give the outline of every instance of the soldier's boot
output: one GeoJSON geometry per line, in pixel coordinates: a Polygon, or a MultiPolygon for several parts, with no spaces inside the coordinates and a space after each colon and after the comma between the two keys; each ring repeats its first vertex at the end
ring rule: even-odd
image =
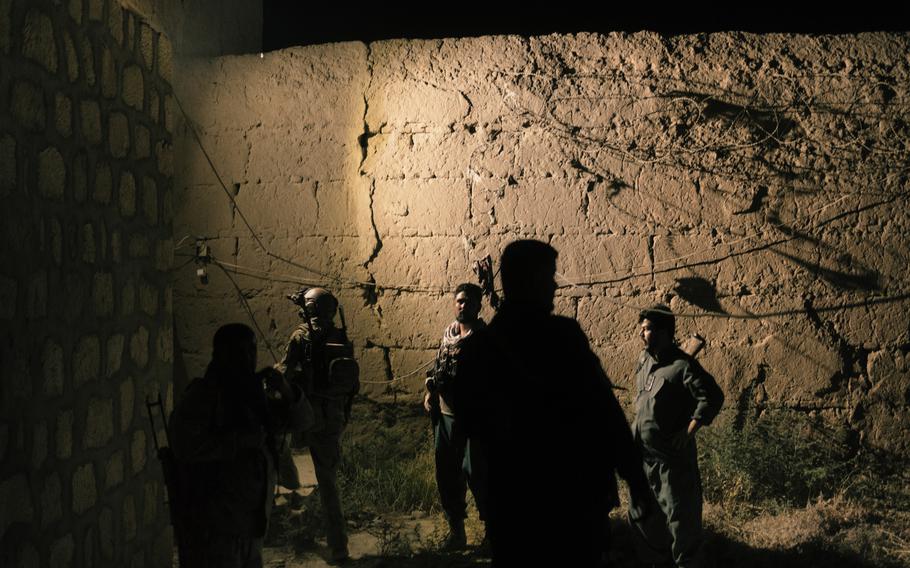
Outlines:
{"type": "Polygon", "coordinates": [[[449,532],[443,544],[443,549],[448,551],[461,550],[465,548],[467,543],[466,535],[463,518],[447,517],[449,528],[449,532]]]}

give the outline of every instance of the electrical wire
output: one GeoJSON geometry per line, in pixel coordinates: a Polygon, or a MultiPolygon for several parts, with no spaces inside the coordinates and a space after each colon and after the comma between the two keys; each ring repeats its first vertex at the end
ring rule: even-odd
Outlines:
{"type": "MultiPolygon", "coordinates": [[[[176,94],[175,99],[196,141],[225,194],[231,202],[253,238],[267,256],[314,274],[328,280],[354,288],[367,288],[414,292],[445,293],[445,289],[441,287],[430,287],[414,285],[382,285],[372,281],[360,281],[341,278],[298,263],[292,260],[273,253],[267,248],[257,232],[252,226],[228,189],[206,149],[197,131],[176,94]]],[[[293,276],[270,277],[269,272],[254,274],[248,269],[233,265],[238,272],[243,271],[249,276],[310,285],[317,285],[322,283],[317,281],[293,276]]],[[[652,276],[653,272],[635,274],[636,270],[649,268],[654,269],[650,265],[630,268],[630,274],[620,276],[613,273],[589,274],[588,278],[593,279],[608,274],[613,274],[615,278],[597,284],[611,283],[638,277],[652,276]]],[[[694,251],[678,257],[658,261],[653,265],[673,263],[698,254],[704,251],[694,251]]],[[[722,245],[731,246],[763,235],[761,231],[722,245]]],[[[767,246],[773,246],[793,239],[789,238],[771,242],[767,246]]],[[[835,204],[829,202],[818,211],[823,210],[835,204]]],[[[713,262],[709,260],[698,263],[703,264],[713,262]]],[[[179,244],[186,240],[188,236],[181,239],[179,244]]],[[[691,97],[678,97],[682,99],[691,99],[691,97]]],[[[843,195],[838,201],[847,197],[843,195]]],[[[581,286],[576,281],[575,286],[581,286]]],[[[230,266],[229,262],[223,265],[230,266]]],[[[722,258],[728,258],[734,254],[722,258]]]]}
{"type": "Polygon", "coordinates": [[[404,375],[398,376],[388,380],[382,381],[359,381],[363,384],[387,385],[399,382],[411,377],[435,362],[435,357],[434,357],[408,373],[404,375]]]}
{"type": "MultiPolygon", "coordinates": [[[[733,314],[718,312],[671,312],[657,309],[653,311],[682,318],[696,319],[701,318],[750,320],[761,320],[792,315],[804,315],[809,313],[809,309],[793,309],[755,314],[733,314]]],[[[872,305],[892,303],[906,300],[910,300],[910,292],[903,292],[890,296],[869,298],[859,301],[833,305],[821,306],[813,306],[812,311],[820,313],[867,307],[872,305]]],[[[650,306],[645,306],[619,301],[606,296],[600,296],[599,298],[609,303],[628,309],[639,311],[653,308],[650,306]]],[[[568,282],[571,287],[576,285],[558,271],[556,276],[568,282]]]]}
{"type": "MultiPolygon", "coordinates": [[[[268,248],[249,221],[225,183],[205,147],[197,130],[175,93],[174,98],[194,138],[226,196],[258,246],[269,257],[344,287],[406,292],[447,293],[445,288],[413,285],[385,285],[370,281],[352,280],[329,274],[274,253],[268,248]]],[[[780,117],[774,108],[766,109],[774,115],[775,123],[770,132],[753,119],[766,136],[760,141],[722,146],[705,144],[696,148],[672,146],[663,154],[652,157],[643,157],[626,151],[601,139],[579,136],[578,129],[557,119],[548,106],[547,116],[537,115],[526,109],[521,110],[520,115],[536,117],[543,127],[559,136],[567,134],[572,141],[593,142],[604,148],[617,152],[625,159],[642,164],[666,163],[666,157],[679,153],[696,154],[712,151],[728,151],[754,147],[773,139],[782,144],[793,144],[793,141],[781,141],[777,135],[780,124],[780,117]],[[560,126],[555,131],[547,122],[560,126]]],[[[230,273],[279,282],[313,285],[322,285],[323,281],[291,275],[282,275],[211,259],[228,277],[273,358],[277,359],[239,286],[230,273]]],[[[579,282],[578,277],[570,278],[563,274],[557,275],[570,286],[580,288],[598,284],[607,284],[639,277],[653,276],[655,266],[679,262],[716,247],[712,247],[672,258],[659,260],[649,267],[634,267],[627,273],[598,273],[586,275],[587,280],[606,275],[614,276],[611,280],[596,282],[579,282]],[[635,273],[643,268],[651,268],[648,273],[635,273]]],[[[706,317],[736,319],[762,319],[807,313],[806,310],[793,309],[761,314],[689,313],[675,313],[676,317],[691,318],[706,317]]],[[[841,310],[909,299],[910,294],[903,293],[888,297],[869,298],[863,301],[812,308],[817,312],[841,310]]],[[[732,257],[787,242],[796,238],[792,235],[774,240],[767,240],[746,251],[740,251],[700,261],[689,266],[721,262],[732,257]]],[[[688,101],[695,104],[701,117],[700,105],[709,100],[715,100],[715,95],[706,95],[700,100],[684,96],[655,95],[654,97],[639,97],[637,101],[647,98],[669,99],[671,103],[688,101]]],[[[434,360],[430,360],[406,374],[386,381],[362,381],[366,384],[389,384],[407,379],[427,367],[434,360]]],[[[720,245],[728,247],[762,237],[763,233],[757,232],[720,245]]],[[[645,307],[619,301],[603,296],[604,300],[624,308],[640,310],[645,307]]],[[[846,199],[848,195],[842,197],[811,212],[807,216],[817,214],[846,199]]],[[[737,117],[722,133],[730,132],[740,117],[750,114],[745,104],[737,117]]],[[[854,144],[871,153],[873,149],[859,141],[859,137],[851,133],[854,144]]],[[[802,230],[809,230],[820,227],[845,214],[840,214],[802,230]]],[[[908,197],[904,192],[882,192],[890,195],[895,199],[908,197]]],[[[175,246],[176,251],[190,236],[186,235],[175,246]]],[[[503,99],[515,98],[514,92],[509,91],[503,99]]],[[[749,104],[754,104],[759,94],[755,93],[749,104]]],[[[684,268],[676,266],[661,271],[669,271],[684,268]]],[[[896,173],[909,171],[906,167],[896,173]]],[[[626,104],[636,104],[635,99],[626,104]]],[[[887,155],[897,155],[892,150],[887,155]]],[[[770,223],[780,229],[781,225],[770,223]]]]}
{"type": "Polygon", "coordinates": [[[329,274],[274,253],[264,243],[258,233],[253,227],[227,186],[206,149],[199,134],[175,92],[174,99],[188,127],[220,186],[243,223],[257,244],[266,256],[321,277],[327,281],[356,288],[401,291],[415,291],[436,292],[444,290],[440,287],[424,287],[413,285],[382,285],[372,281],[362,281],[347,279],[329,274]]]}
{"type": "Polygon", "coordinates": [[[216,263],[221,269],[234,287],[237,292],[242,305],[247,312],[251,321],[262,340],[265,344],[268,351],[272,357],[275,363],[280,362],[274,351],[267,337],[262,331],[249,304],[244,296],[240,287],[228,271],[216,263]]]}
{"type": "MultiPolygon", "coordinates": [[[[609,284],[644,277],[649,277],[657,273],[661,273],[699,265],[713,264],[737,256],[779,245],[799,238],[797,232],[806,233],[820,228],[846,215],[857,214],[871,207],[867,205],[861,208],[838,214],[811,225],[800,227],[795,230],[766,219],[766,223],[790,235],[773,240],[765,240],[746,250],[719,255],[690,264],[655,270],[659,266],[675,263],[709,251],[716,250],[717,246],[729,247],[765,236],[760,231],[714,247],[701,249],[676,257],[658,260],[651,265],[641,265],[630,268],[628,273],[607,272],[588,274],[581,276],[566,277],[567,281],[572,282],[571,287],[580,287],[586,285],[609,284]],[[605,280],[593,281],[606,276],[610,276],[605,280]],[[635,272],[640,270],[649,270],[646,272],[635,272]]],[[[844,196],[807,213],[807,217],[817,214],[836,205],[850,196],[844,196]]],[[[874,207],[888,205],[899,199],[905,199],[910,197],[909,193],[894,194],[892,199],[870,205],[874,207]]]]}
{"type": "MultiPolygon", "coordinates": [[[[289,283],[312,286],[320,286],[324,284],[322,280],[309,279],[287,274],[276,273],[272,271],[257,269],[215,259],[211,262],[216,262],[224,267],[229,268],[234,272],[242,275],[269,281],[285,283],[289,283]]],[[[395,288],[396,291],[403,292],[413,292],[435,294],[440,294],[450,293],[447,289],[440,287],[401,286],[395,288]]],[[[360,289],[364,287],[360,286],[355,286],[343,285],[338,288],[351,288],[360,289]]],[[[388,289],[386,286],[381,288],[388,289]]]]}

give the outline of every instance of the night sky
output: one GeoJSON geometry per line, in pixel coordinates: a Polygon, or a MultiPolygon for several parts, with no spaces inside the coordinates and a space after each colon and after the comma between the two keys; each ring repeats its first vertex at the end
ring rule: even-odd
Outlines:
{"type": "Polygon", "coordinates": [[[618,3],[561,1],[447,2],[428,0],[421,2],[380,2],[367,3],[334,1],[317,3],[287,0],[263,0],[263,49],[269,51],[291,46],[356,40],[369,41],[397,38],[434,38],[513,34],[528,36],[555,33],[628,31],[650,30],[669,35],[734,30],[754,32],[849,33],[868,31],[910,31],[910,3],[898,0],[888,7],[886,3],[855,2],[850,9],[835,7],[835,2],[810,10],[799,8],[800,2],[759,3],[731,0],[716,8],[705,8],[693,3],[677,3],[668,8],[661,3],[629,0],[616,9],[618,3]]]}

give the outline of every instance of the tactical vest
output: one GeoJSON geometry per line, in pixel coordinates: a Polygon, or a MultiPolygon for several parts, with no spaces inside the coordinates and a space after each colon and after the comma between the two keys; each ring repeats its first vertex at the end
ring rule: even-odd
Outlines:
{"type": "Polygon", "coordinates": [[[306,358],[312,369],[312,385],[308,385],[306,394],[329,398],[345,399],[354,395],[359,391],[359,366],[354,356],[352,343],[348,340],[345,333],[341,330],[324,340],[313,340],[307,327],[301,326],[304,336],[307,340],[307,349],[306,358]]]}

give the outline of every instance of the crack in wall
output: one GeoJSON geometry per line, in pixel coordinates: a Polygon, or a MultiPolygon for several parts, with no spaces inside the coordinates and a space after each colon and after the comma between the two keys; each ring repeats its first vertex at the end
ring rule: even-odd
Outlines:
{"type": "Polygon", "coordinates": [[[817,397],[835,393],[842,389],[843,383],[851,378],[863,375],[867,367],[870,350],[859,346],[852,345],[839,334],[831,321],[824,322],[813,305],[812,299],[808,298],[804,300],[805,315],[814,328],[827,340],[830,345],[836,349],[840,359],[841,368],[830,377],[830,386],[814,393],[817,397]]]}
{"type": "MultiPolygon", "coordinates": [[[[370,43],[366,43],[367,57],[366,55],[367,71],[369,75],[366,90],[363,94],[363,131],[357,138],[357,142],[360,147],[360,165],[358,169],[361,177],[370,177],[370,198],[369,202],[370,216],[370,223],[375,241],[369,257],[363,264],[364,268],[369,268],[382,246],[382,241],[379,237],[379,230],[376,226],[375,213],[373,209],[374,197],[376,190],[376,180],[371,178],[363,168],[369,154],[370,144],[370,139],[379,133],[371,131],[367,116],[370,111],[370,101],[368,96],[373,85],[373,50],[370,46],[370,43]]],[[[370,274],[371,280],[374,275],[370,274]]]]}
{"type": "Polygon", "coordinates": [[[369,268],[369,266],[376,258],[383,247],[383,243],[378,230],[375,220],[374,202],[376,185],[375,180],[371,180],[369,196],[369,203],[370,221],[373,232],[373,236],[375,241],[373,249],[368,259],[364,263],[364,268],[369,268]]]}
{"type": "Polygon", "coordinates": [[[741,390],[737,398],[736,413],[733,422],[734,428],[738,430],[742,429],[749,418],[750,411],[752,411],[756,416],[762,407],[761,403],[752,404],[758,389],[764,390],[763,384],[766,379],[768,366],[764,363],[760,363],[757,368],[756,375],[745,388],[741,390]]]}
{"type": "MultiPolygon", "coordinates": [[[[365,171],[364,167],[369,154],[369,140],[380,132],[370,130],[368,121],[369,105],[369,94],[372,87],[373,75],[372,48],[370,43],[365,43],[367,70],[369,77],[363,96],[364,107],[362,120],[363,124],[363,132],[358,136],[357,141],[361,151],[361,159],[358,168],[358,175],[362,178],[369,179],[370,183],[368,198],[369,222],[374,242],[369,255],[362,265],[368,272],[367,282],[376,283],[375,275],[370,270],[370,266],[377,257],[383,245],[375,219],[375,200],[376,180],[365,171]]],[[[378,318],[382,319],[382,311],[378,303],[378,293],[375,286],[363,287],[363,297],[366,305],[372,308],[378,318]]],[[[386,360],[388,358],[388,349],[384,347],[386,360]]],[[[390,366],[386,373],[391,373],[390,366]]]]}
{"type": "Polygon", "coordinates": [[[387,346],[381,346],[380,348],[382,351],[383,356],[384,368],[385,375],[387,380],[391,382],[394,378],[394,374],[392,369],[392,365],[390,356],[391,348],[387,346]]]}
{"type": "MultiPolygon", "coordinates": [[[[237,207],[236,202],[232,199],[229,204],[231,220],[232,227],[234,227],[236,222],[237,207]]],[[[240,189],[240,183],[234,182],[231,187],[233,196],[235,199],[239,195],[240,189]]]]}
{"type": "Polygon", "coordinates": [[[315,211],[314,232],[319,225],[320,211],[320,205],[318,193],[319,189],[319,181],[315,179],[313,189],[313,194],[315,206],[315,211]]]}
{"type": "Polygon", "coordinates": [[[647,252],[648,256],[651,279],[651,283],[652,289],[656,286],[655,271],[655,257],[654,252],[655,236],[652,234],[647,236],[647,252]]]}

